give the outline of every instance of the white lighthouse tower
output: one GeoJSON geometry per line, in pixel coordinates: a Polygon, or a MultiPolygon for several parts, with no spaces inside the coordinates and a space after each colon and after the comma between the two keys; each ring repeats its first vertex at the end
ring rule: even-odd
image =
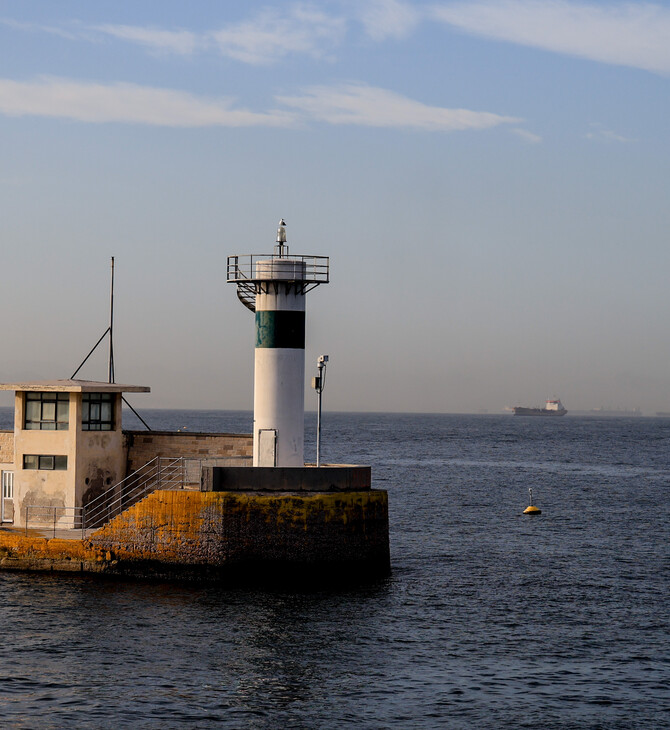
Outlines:
{"type": "Polygon", "coordinates": [[[280,466],[304,466],[304,398],[305,294],[318,285],[329,281],[329,258],[322,256],[291,256],[286,241],[286,222],[282,219],[279,224],[274,252],[270,255],[236,255],[228,257],[227,282],[237,284],[238,299],[255,314],[256,332],[255,355],[254,399],[253,465],[269,467],[280,466]]]}

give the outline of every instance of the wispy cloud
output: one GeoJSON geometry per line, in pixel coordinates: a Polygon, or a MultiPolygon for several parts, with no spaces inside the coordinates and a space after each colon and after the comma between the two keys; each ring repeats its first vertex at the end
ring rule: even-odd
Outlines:
{"type": "Polygon", "coordinates": [[[540,136],[527,130],[520,128],[514,128],[510,129],[510,133],[511,132],[525,141],[531,144],[537,144],[543,141],[543,138],[540,136]]]}
{"type": "Polygon", "coordinates": [[[123,25],[118,25],[104,24],[106,25],[90,26],[92,30],[120,39],[136,43],[153,51],[173,53],[184,55],[190,55],[203,45],[202,38],[192,32],[184,30],[171,31],[154,28],[123,25]]]}
{"type": "Polygon", "coordinates": [[[426,131],[484,130],[502,124],[518,124],[521,119],[485,112],[430,106],[384,89],[353,83],[332,87],[321,86],[307,89],[299,96],[278,96],[275,101],[291,110],[274,109],[267,112],[258,112],[236,107],[232,99],[198,96],[182,91],[124,83],[104,84],[49,77],[41,77],[31,81],[0,80],[0,114],[8,116],[32,116],[58,118],[94,123],[132,123],[168,127],[290,127],[311,119],[338,125],[342,124],[426,131]]]}
{"type": "Polygon", "coordinates": [[[228,26],[208,34],[222,54],[249,64],[268,64],[290,54],[305,54],[317,58],[327,56],[332,49],[341,42],[346,26],[344,19],[329,15],[312,5],[295,4],[289,7],[287,12],[282,12],[272,9],[266,9],[253,19],[228,26]]]}
{"type": "Polygon", "coordinates": [[[380,41],[389,37],[402,38],[410,34],[420,20],[421,14],[417,8],[401,0],[367,0],[369,1],[357,4],[358,17],[362,23],[368,35],[374,40],[380,41]]]}
{"type": "Polygon", "coordinates": [[[315,58],[331,59],[332,54],[344,41],[350,22],[357,21],[362,24],[367,35],[375,41],[382,41],[388,38],[403,38],[412,32],[422,17],[423,11],[403,0],[344,0],[351,7],[348,13],[333,14],[325,12],[317,3],[297,2],[278,8],[267,7],[245,20],[209,30],[197,32],[186,29],[169,29],[152,26],[139,26],[124,24],[107,24],[88,25],[74,19],[57,27],[20,22],[0,17],[0,24],[25,32],[55,34],[68,39],[99,43],[106,36],[141,46],[152,53],[191,55],[198,53],[215,52],[244,63],[255,65],[268,65],[290,55],[306,55],[315,58]]]}
{"type": "Polygon", "coordinates": [[[0,18],[0,24],[25,32],[57,34],[65,38],[90,42],[100,42],[104,36],[139,45],[152,52],[190,55],[200,52],[215,52],[245,63],[257,65],[271,64],[286,56],[303,54],[316,58],[328,58],[333,49],[340,45],[346,33],[346,20],[342,17],[327,14],[316,5],[303,3],[294,3],[283,9],[266,8],[247,20],[202,32],[195,32],[184,29],[165,29],[152,26],[140,26],[113,24],[86,25],[75,20],[60,26],[47,26],[21,22],[0,18]]]}
{"type": "Polygon", "coordinates": [[[634,142],[635,140],[626,137],[606,128],[600,123],[595,122],[590,124],[591,130],[584,135],[586,139],[604,142],[614,142],[623,143],[634,142]]]}
{"type": "Polygon", "coordinates": [[[435,20],[472,34],[611,64],[633,67],[664,74],[670,74],[670,7],[652,2],[616,2],[599,4],[574,0],[446,0],[434,5],[413,4],[404,0],[342,0],[342,13],[327,13],[317,3],[297,2],[275,8],[268,7],[245,20],[202,32],[179,29],[110,24],[87,25],[74,21],[56,26],[37,25],[0,17],[0,24],[26,32],[45,32],[66,38],[99,42],[104,35],[137,44],[152,52],[188,55],[203,52],[217,52],[244,63],[266,66],[293,54],[328,59],[343,42],[350,24],[356,20],[362,24],[368,36],[376,41],[407,37],[422,21],[435,20]]]}
{"type": "Polygon", "coordinates": [[[171,127],[196,127],[219,126],[227,127],[268,126],[275,127],[288,126],[294,123],[295,116],[282,110],[260,113],[236,107],[231,99],[201,97],[181,91],[121,83],[108,85],[46,77],[32,81],[22,82],[0,78],[0,113],[11,116],[35,116],[61,118],[97,123],[112,122],[135,123],[171,127]]]}
{"type": "Polygon", "coordinates": [[[81,27],[78,23],[68,24],[72,27],[67,27],[51,26],[18,21],[8,18],[0,18],[0,25],[16,30],[29,33],[44,33],[58,36],[70,40],[81,40],[85,35],[81,27]]]}
{"type": "Polygon", "coordinates": [[[333,87],[319,86],[308,88],[299,96],[276,96],[278,103],[297,109],[315,119],[337,125],[344,124],[384,128],[399,128],[416,130],[449,132],[460,130],[482,130],[502,124],[517,123],[523,120],[492,113],[430,106],[387,90],[360,84],[350,83],[333,87]]]}
{"type": "Polygon", "coordinates": [[[432,7],[432,16],[440,21],[474,34],[612,64],[633,67],[664,74],[670,73],[670,8],[653,3],[639,2],[594,4],[553,0],[473,0],[466,2],[461,1],[432,7]]]}

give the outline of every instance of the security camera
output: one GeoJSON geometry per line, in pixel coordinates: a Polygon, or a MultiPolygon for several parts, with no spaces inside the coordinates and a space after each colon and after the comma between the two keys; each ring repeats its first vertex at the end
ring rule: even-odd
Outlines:
{"type": "Polygon", "coordinates": [[[320,364],[324,364],[328,362],[329,358],[329,356],[327,355],[322,355],[318,357],[317,363],[320,364]]]}

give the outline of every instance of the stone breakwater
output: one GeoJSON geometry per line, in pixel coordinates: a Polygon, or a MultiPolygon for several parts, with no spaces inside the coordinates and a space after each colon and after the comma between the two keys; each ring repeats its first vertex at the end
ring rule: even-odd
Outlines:
{"type": "Polygon", "coordinates": [[[0,530],[0,569],[63,571],[144,577],[191,579],[211,579],[296,576],[309,575],[329,580],[338,575],[344,578],[387,575],[390,571],[388,528],[388,497],[384,490],[296,493],[156,491],[83,539],[60,539],[8,530],[0,530]]]}
{"type": "Polygon", "coordinates": [[[3,529],[0,532],[0,569],[11,570],[101,573],[108,569],[113,562],[112,555],[92,546],[84,540],[43,537],[37,530],[29,530],[27,536],[23,530],[3,529]]]}

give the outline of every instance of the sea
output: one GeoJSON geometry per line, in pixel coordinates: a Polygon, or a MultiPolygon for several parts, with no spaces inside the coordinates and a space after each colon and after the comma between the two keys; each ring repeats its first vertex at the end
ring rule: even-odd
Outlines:
{"type": "MultiPolygon", "coordinates": [[[[591,729],[670,728],[670,418],[526,418],[503,415],[433,415],[324,412],[321,442],[321,461],[371,464],[374,486],[389,491],[392,576],[362,585],[245,587],[205,586],[115,580],[65,575],[0,572],[0,728],[484,728],[591,729]],[[541,516],[523,515],[530,501],[529,488],[541,516]]],[[[142,411],[151,428],[249,433],[253,416],[245,411],[142,411]]],[[[315,416],[307,414],[306,459],[314,460],[315,416]]]]}

